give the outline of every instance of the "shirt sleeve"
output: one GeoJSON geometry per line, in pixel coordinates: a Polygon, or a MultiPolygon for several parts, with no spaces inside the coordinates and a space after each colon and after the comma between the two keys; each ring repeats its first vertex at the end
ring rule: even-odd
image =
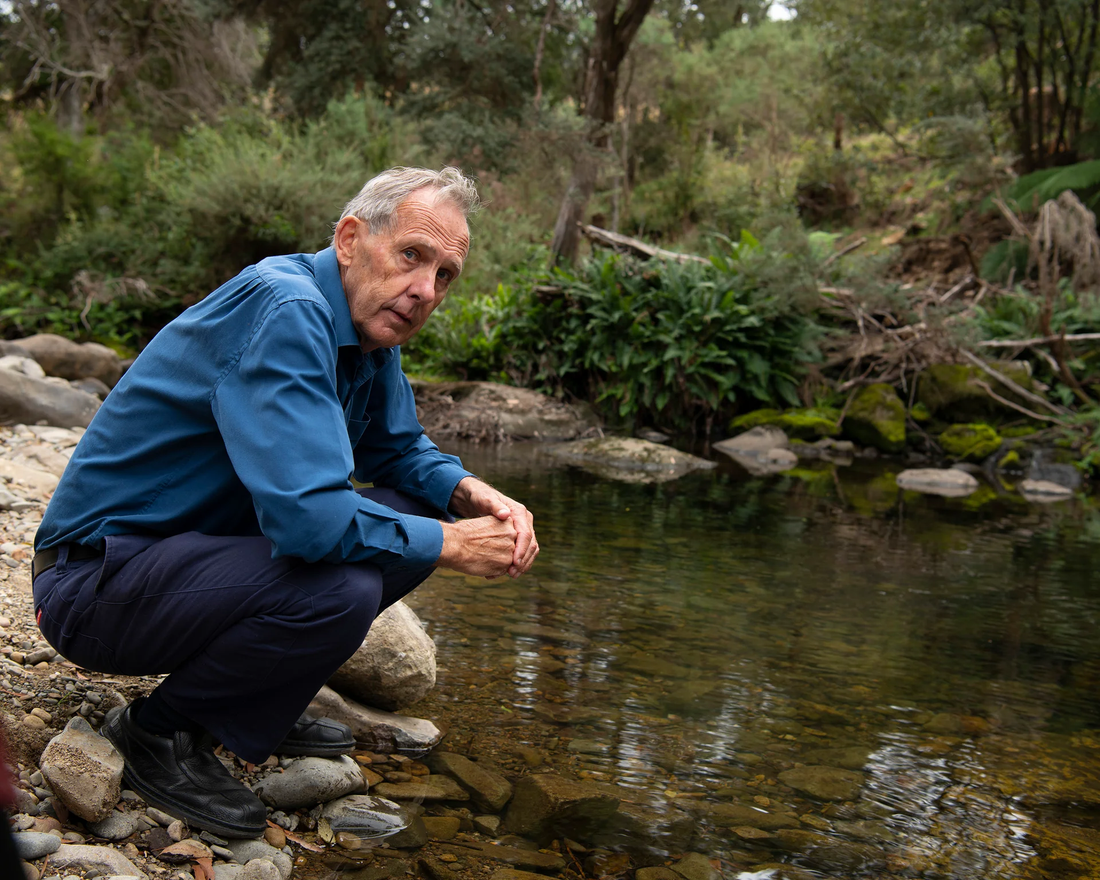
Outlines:
{"type": "Polygon", "coordinates": [[[345,418],[336,387],[337,340],[327,308],[313,299],[291,300],[274,308],[253,333],[239,358],[218,382],[210,404],[236,474],[252,496],[260,529],[274,543],[273,556],[297,556],[309,561],[370,561],[384,568],[426,567],[435,562],[442,548],[442,528],[437,520],[401,514],[357,494],[350,481],[354,461],[345,418]]]}

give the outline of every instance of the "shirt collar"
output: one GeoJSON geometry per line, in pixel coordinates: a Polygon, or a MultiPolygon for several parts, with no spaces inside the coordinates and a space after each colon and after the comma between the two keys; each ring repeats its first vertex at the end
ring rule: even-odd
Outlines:
{"type": "Polygon", "coordinates": [[[334,312],[338,345],[359,347],[358,337],[350,315],[350,310],[340,276],[338,260],[334,248],[330,247],[317,253],[315,263],[315,276],[322,292],[334,312]]]}
{"type": "MultiPolygon", "coordinates": [[[[361,352],[358,335],[353,324],[347,299],[340,276],[339,265],[334,247],[329,247],[317,253],[315,260],[315,276],[319,285],[335,316],[338,347],[350,346],[361,352]]],[[[372,351],[373,359],[377,364],[385,364],[394,357],[396,349],[383,348],[372,351]]]]}

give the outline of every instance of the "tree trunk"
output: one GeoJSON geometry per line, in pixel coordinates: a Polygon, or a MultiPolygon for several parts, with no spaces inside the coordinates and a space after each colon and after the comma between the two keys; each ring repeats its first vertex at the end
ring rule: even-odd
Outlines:
{"type": "Polygon", "coordinates": [[[606,151],[610,141],[610,132],[614,117],[619,69],[634,38],[654,0],[628,0],[621,16],[616,20],[617,0],[600,0],[596,5],[596,30],[590,46],[584,93],[583,115],[586,121],[585,143],[576,156],[570,182],[560,207],[551,248],[553,265],[569,265],[575,260],[579,241],[579,228],[577,224],[582,218],[595,187],[599,169],[598,155],[606,151]]]}

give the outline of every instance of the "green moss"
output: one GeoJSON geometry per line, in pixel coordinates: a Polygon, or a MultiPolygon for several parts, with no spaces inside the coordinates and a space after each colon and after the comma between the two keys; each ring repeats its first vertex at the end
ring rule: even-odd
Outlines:
{"type": "Polygon", "coordinates": [[[905,407],[890,384],[878,383],[862,388],[852,401],[842,426],[844,435],[855,442],[865,446],[870,446],[886,452],[899,452],[904,449],[906,440],[905,425],[905,407]]]}
{"type": "MultiPolygon", "coordinates": [[[[1017,417],[1018,413],[994,400],[979,383],[988,384],[999,396],[1021,403],[1013,391],[976,366],[955,364],[933,364],[921,373],[917,391],[917,399],[932,415],[954,422],[964,423],[1001,418],[1008,416],[1017,417]]],[[[1026,389],[1031,390],[1032,380],[1025,363],[1013,361],[991,363],[993,368],[1026,389]]]]}
{"type": "Polygon", "coordinates": [[[997,463],[997,470],[1003,470],[1019,467],[1022,463],[1019,453],[1014,449],[1009,451],[1000,458],[997,463]]]}
{"type": "Polygon", "coordinates": [[[1018,438],[1030,436],[1036,433],[1040,428],[1035,425],[1017,425],[1000,429],[1001,436],[1005,438],[1018,438]]]}
{"type": "Polygon", "coordinates": [[[932,417],[931,413],[923,403],[918,402],[909,410],[909,416],[915,421],[919,423],[924,423],[930,421],[932,417]]]}
{"type": "Polygon", "coordinates": [[[938,441],[947,454],[957,459],[971,461],[981,461],[993,454],[1001,447],[1002,439],[995,429],[984,423],[953,425],[939,436],[938,441]]]}
{"type": "Polygon", "coordinates": [[[812,441],[825,437],[837,437],[840,431],[836,424],[840,411],[826,407],[818,407],[805,409],[794,409],[781,412],[773,409],[761,409],[733,419],[730,424],[731,431],[740,432],[763,425],[779,427],[792,438],[812,441]]]}

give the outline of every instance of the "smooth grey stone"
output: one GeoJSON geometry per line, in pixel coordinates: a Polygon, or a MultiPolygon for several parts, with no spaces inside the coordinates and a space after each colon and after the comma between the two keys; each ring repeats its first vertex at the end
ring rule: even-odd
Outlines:
{"type": "Polygon", "coordinates": [[[293,867],[293,863],[291,857],[261,840],[235,840],[229,842],[228,847],[231,851],[235,860],[242,865],[246,865],[250,861],[254,859],[266,860],[272,863],[279,869],[281,880],[289,880],[293,867]]]}
{"type": "Polygon", "coordinates": [[[39,832],[23,831],[12,835],[17,853],[22,859],[32,861],[57,852],[63,843],[63,839],[53,834],[39,832]]]}
{"type": "Polygon", "coordinates": [[[95,836],[104,838],[113,841],[123,840],[141,828],[145,827],[142,814],[134,812],[125,813],[114,811],[104,819],[88,826],[95,836]]]}
{"type": "Polygon", "coordinates": [[[239,880],[281,880],[281,875],[279,869],[273,862],[263,859],[253,859],[244,865],[243,869],[239,875],[239,880]]]}
{"type": "Polygon", "coordinates": [[[110,847],[86,845],[72,845],[64,844],[51,857],[51,867],[64,868],[74,868],[81,871],[86,875],[93,869],[106,876],[117,875],[136,877],[146,880],[146,875],[141,871],[120,852],[110,847]]]}
{"type": "Polygon", "coordinates": [[[346,756],[335,759],[311,757],[298,759],[290,764],[283,773],[272,773],[253,786],[253,791],[267,805],[285,811],[327,802],[364,789],[366,784],[358,764],[346,756]]]}
{"type": "Polygon", "coordinates": [[[364,706],[353,700],[344,698],[327,686],[320,690],[310,705],[310,713],[346,724],[352,731],[357,741],[376,751],[421,754],[433,748],[442,739],[442,732],[430,721],[388,712],[364,706]]]}

